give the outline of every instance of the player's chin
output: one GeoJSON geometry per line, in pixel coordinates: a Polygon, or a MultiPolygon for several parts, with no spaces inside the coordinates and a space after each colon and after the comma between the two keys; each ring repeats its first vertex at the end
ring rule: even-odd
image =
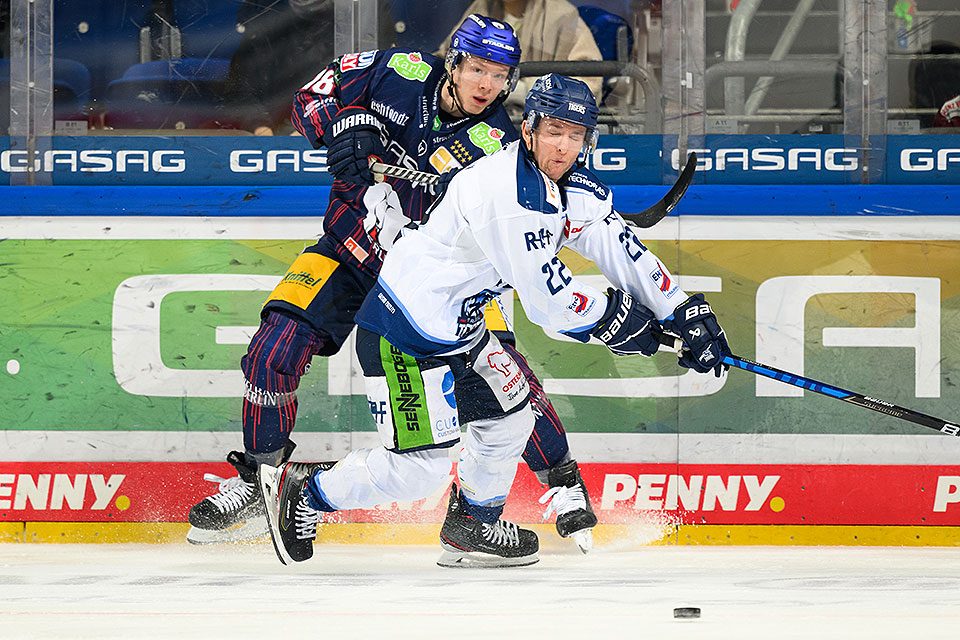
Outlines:
{"type": "Polygon", "coordinates": [[[470,107],[469,111],[474,115],[481,113],[485,108],[491,104],[492,100],[486,98],[474,97],[469,101],[470,107]]]}

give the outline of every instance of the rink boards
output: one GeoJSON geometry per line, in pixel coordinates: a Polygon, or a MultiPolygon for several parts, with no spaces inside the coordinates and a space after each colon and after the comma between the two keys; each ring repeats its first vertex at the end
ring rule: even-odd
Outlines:
{"type": "MultiPolygon", "coordinates": [[[[182,540],[188,507],[215,488],[202,474],[233,475],[224,453],[240,446],[239,401],[243,382],[237,367],[263,299],[295,256],[319,233],[325,188],[57,188],[56,198],[11,187],[6,198],[21,214],[0,218],[0,296],[17,301],[0,316],[0,429],[6,445],[0,455],[0,532],[10,540],[182,540]]],[[[614,358],[600,345],[577,346],[530,325],[516,301],[512,307],[520,346],[543,381],[569,433],[601,521],[597,539],[677,543],[828,544],[958,544],[960,528],[960,440],[738,371],[721,379],[684,372],[667,353],[651,359],[614,358]]],[[[640,236],[689,291],[704,291],[716,310],[737,354],[946,419],[960,419],[960,259],[960,220],[952,210],[960,195],[957,186],[797,187],[694,185],[679,213],[640,236]]],[[[317,360],[301,386],[297,460],[331,459],[376,442],[356,365],[346,350],[330,360],[317,360]]],[[[442,492],[424,501],[343,515],[343,523],[323,528],[321,539],[432,543],[446,503],[442,492]]],[[[540,522],[540,485],[521,467],[507,514],[525,523],[540,522]]],[[[666,188],[615,186],[617,206],[637,211],[666,188]]],[[[577,277],[600,287],[604,282],[592,264],[566,252],[563,257],[577,277]]]]}

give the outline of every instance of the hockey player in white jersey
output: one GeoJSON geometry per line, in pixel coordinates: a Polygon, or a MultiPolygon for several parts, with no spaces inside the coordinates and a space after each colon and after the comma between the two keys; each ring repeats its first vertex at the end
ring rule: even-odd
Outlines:
{"type": "Polygon", "coordinates": [[[371,507],[387,501],[423,499],[447,480],[451,465],[446,449],[459,443],[464,426],[463,445],[441,537],[443,567],[467,564],[521,565],[537,562],[537,534],[499,519],[534,418],[528,402],[529,388],[521,370],[483,323],[482,306],[493,297],[513,287],[530,321],[585,342],[594,336],[617,354],[653,355],[659,346],[650,329],[665,328],[682,336],[688,348],[681,354],[680,365],[722,376],[722,359],[729,351],[723,330],[702,294],[687,297],[655,255],[648,251],[612,207],[612,192],[577,162],[596,145],[597,106],[585,83],[552,73],[537,80],[526,99],[520,140],[460,171],[435,205],[426,224],[400,238],[387,256],[375,286],[357,314],[357,350],[373,408],[383,449],[352,452],[331,469],[290,462],[278,468],[261,466],[260,478],[276,551],[283,562],[310,558],[319,512],[371,507]],[[614,286],[603,292],[575,279],[557,255],[564,245],[592,260],[614,286]]]}

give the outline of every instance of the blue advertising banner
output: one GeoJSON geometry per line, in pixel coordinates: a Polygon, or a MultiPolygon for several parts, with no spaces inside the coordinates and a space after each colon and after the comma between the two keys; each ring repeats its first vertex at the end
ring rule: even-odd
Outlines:
{"type": "Polygon", "coordinates": [[[887,136],[886,151],[886,183],[891,184],[960,184],[960,136],[946,135],[926,135],[922,136],[898,135],[887,136]]]}
{"type": "MultiPolygon", "coordinates": [[[[132,137],[107,136],[65,137],[45,139],[34,167],[37,172],[52,172],[54,185],[92,186],[118,184],[164,186],[182,185],[263,186],[331,186],[332,178],[327,171],[325,149],[313,150],[304,138],[291,136],[273,137],[236,136],[132,137]]],[[[663,140],[661,136],[610,135],[603,137],[601,145],[587,160],[587,166],[609,184],[662,184],[660,149],[663,140]]],[[[27,172],[27,150],[11,146],[11,138],[0,139],[0,179],[9,184],[11,174],[27,172]]]]}
{"type": "MultiPolygon", "coordinates": [[[[34,170],[52,174],[54,185],[84,186],[117,185],[181,186],[329,186],[333,183],[326,166],[326,151],[313,149],[302,137],[211,136],[195,137],[60,136],[39,141],[34,170]]],[[[710,134],[699,147],[692,144],[688,150],[698,154],[698,184],[835,185],[859,183],[863,169],[862,150],[841,135],[726,136],[710,134]]],[[[657,185],[673,183],[681,163],[676,145],[669,137],[638,135],[603,135],[598,148],[587,158],[586,165],[609,185],[657,185]]],[[[945,135],[891,135],[876,141],[876,150],[885,149],[886,184],[960,184],[960,137],[945,135]]],[[[0,140],[0,179],[9,184],[13,176],[27,172],[27,151],[7,137],[0,140]]]]}

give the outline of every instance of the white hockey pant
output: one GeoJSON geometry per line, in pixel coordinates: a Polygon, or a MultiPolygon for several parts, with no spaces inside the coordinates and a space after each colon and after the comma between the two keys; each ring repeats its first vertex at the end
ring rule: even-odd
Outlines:
{"type": "MultiPolygon", "coordinates": [[[[338,509],[369,509],[379,504],[397,501],[411,501],[424,498],[448,484],[452,465],[447,448],[398,453],[380,447],[352,451],[333,468],[320,474],[319,486],[328,504],[338,509]]],[[[534,424],[534,416],[528,405],[515,413],[496,419],[476,421],[467,425],[458,470],[461,487],[466,498],[472,503],[487,506],[504,505],[512,484],[521,455],[534,424]]]]}
{"type": "Polygon", "coordinates": [[[534,415],[528,403],[521,409],[503,417],[472,422],[467,427],[458,467],[458,476],[464,497],[471,503],[484,506],[499,506],[505,503],[514,479],[521,456],[534,425],[534,415]]]}

